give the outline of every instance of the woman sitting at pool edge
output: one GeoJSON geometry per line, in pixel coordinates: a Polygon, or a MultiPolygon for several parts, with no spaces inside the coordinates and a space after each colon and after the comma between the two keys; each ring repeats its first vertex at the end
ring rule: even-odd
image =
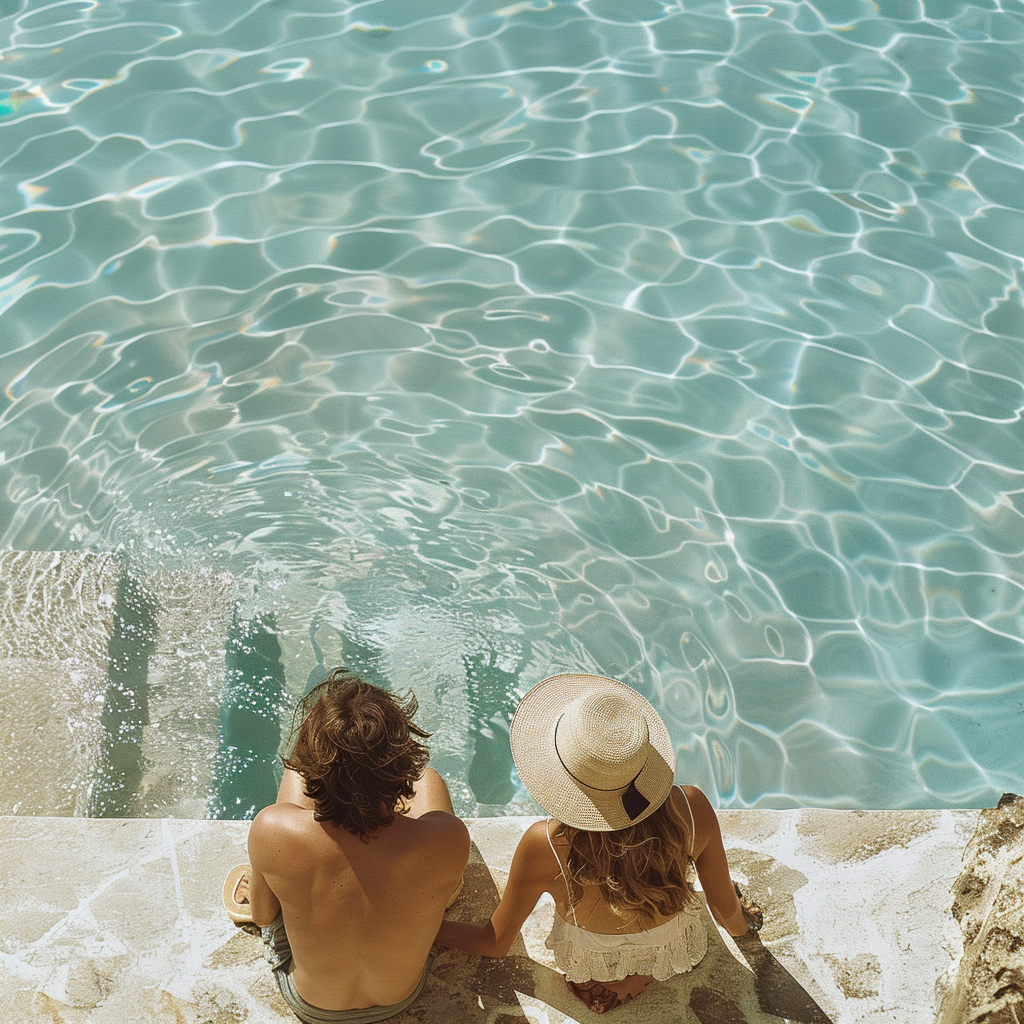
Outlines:
{"type": "Polygon", "coordinates": [[[627,685],[597,675],[563,674],[544,679],[523,698],[510,725],[510,743],[519,777],[532,796],[552,817],[528,828],[516,849],[503,898],[487,923],[444,921],[435,941],[439,945],[495,957],[505,955],[542,893],[549,892],[555,900],[555,920],[547,942],[570,990],[599,1014],[629,1001],[652,983],[689,971],[706,953],[707,938],[689,872],[694,864],[713,918],[734,937],[761,928],[760,909],[741,899],[731,880],[718,820],[706,796],[694,786],[674,787],[675,754],[665,726],[651,705],[627,685]]]}

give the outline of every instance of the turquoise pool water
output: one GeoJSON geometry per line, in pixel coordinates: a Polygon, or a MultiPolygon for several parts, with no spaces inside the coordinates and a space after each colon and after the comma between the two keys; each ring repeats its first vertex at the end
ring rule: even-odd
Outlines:
{"type": "Polygon", "coordinates": [[[731,5],[723,2],[216,0],[11,2],[0,5],[0,549],[125,550],[140,577],[167,567],[214,573],[250,620],[278,638],[286,675],[268,701],[303,688],[317,651],[419,694],[439,765],[457,783],[459,809],[482,814],[529,808],[511,773],[504,731],[517,694],[551,672],[586,669],[628,680],[662,711],[680,751],[680,773],[729,806],[972,806],[1024,785],[1024,384],[1022,333],[1024,6],[1019,0],[825,0],[731,5]]]}

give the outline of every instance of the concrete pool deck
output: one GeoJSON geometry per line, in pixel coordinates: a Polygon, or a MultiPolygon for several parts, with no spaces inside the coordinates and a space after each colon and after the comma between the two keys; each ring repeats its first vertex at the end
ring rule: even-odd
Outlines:
{"type": "MultiPolygon", "coordinates": [[[[673,1021],[683,1024],[824,1024],[931,1024],[940,1014],[944,1023],[1015,1024],[1024,1020],[1024,961],[1020,939],[1024,802],[1019,799],[991,811],[722,811],[721,820],[733,875],[766,910],[760,937],[737,946],[707,919],[710,942],[705,960],[689,974],[656,986],[613,1016],[620,1023],[673,1021]],[[981,1001],[963,987],[996,948],[1001,980],[981,1001]]],[[[72,1024],[143,1021],[183,1024],[268,1024],[295,1020],[276,990],[257,936],[231,924],[221,905],[222,882],[230,867],[246,860],[244,821],[0,817],[0,1021],[72,1024]]],[[[497,961],[440,949],[422,998],[393,1020],[398,1024],[512,1023],[557,1024],[594,1019],[567,991],[544,944],[553,908],[542,902],[528,921],[510,956],[497,961]]],[[[471,820],[473,845],[465,889],[449,914],[472,919],[487,917],[498,899],[518,837],[532,819],[509,817],[471,820]]]]}

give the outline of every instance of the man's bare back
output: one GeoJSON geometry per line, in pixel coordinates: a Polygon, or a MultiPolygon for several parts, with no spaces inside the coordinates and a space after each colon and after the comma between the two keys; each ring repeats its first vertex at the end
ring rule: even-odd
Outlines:
{"type": "MultiPolygon", "coordinates": [[[[312,802],[301,793],[301,784],[288,771],[281,793],[301,799],[307,806],[281,799],[258,814],[249,833],[249,849],[252,874],[248,891],[255,924],[270,925],[281,909],[293,957],[295,986],[305,1001],[327,1010],[395,1004],[409,995],[419,982],[428,952],[440,925],[446,905],[469,858],[469,837],[465,825],[448,810],[428,809],[415,818],[416,804],[367,842],[330,823],[313,821],[312,802]]],[[[434,771],[430,768],[417,787],[417,795],[444,786],[434,771]]]]}
{"type": "Polygon", "coordinates": [[[276,803],[260,811],[251,825],[248,843],[251,868],[247,893],[254,923],[269,927],[281,912],[292,956],[291,979],[300,998],[311,1005],[328,1011],[391,1005],[410,997],[422,980],[427,957],[448,901],[459,882],[469,856],[469,831],[455,815],[444,780],[429,766],[413,785],[411,797],[393,805],[400,813],[365,837],[329,820],[314,820],[315,801],[305,794],[310,782],[287,767],[276,803]]]}

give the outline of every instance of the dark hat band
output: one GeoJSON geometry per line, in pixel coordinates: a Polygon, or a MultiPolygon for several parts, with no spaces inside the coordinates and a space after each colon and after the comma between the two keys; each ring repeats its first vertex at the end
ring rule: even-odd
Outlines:
{"type": "MultiPolygon", "coordinates": [[[[577,783],[586,789],[589,789],[595,792],[617,792],[623,789],[622,785],[606,789],[596,787],[578,778],[565,763],[558,748],[557,735],[559,725],[564,717],[564,711],[555,722],[554,735],[554,745],[556,756],[568,775],[577,783]]],[[[626,784],[627,788],[634,785],[636,780],[642,773],[647,764],[647,758],[644,762],[640,769],[630,782],[626,784]]]]}
{"type": "Polygon", "coordinates": [[[631,822],[646,811],[651,802],[639,792],[635,785],[635,778],[629,785],[621,798],[623,809],[629,818],[631,822]]]}

